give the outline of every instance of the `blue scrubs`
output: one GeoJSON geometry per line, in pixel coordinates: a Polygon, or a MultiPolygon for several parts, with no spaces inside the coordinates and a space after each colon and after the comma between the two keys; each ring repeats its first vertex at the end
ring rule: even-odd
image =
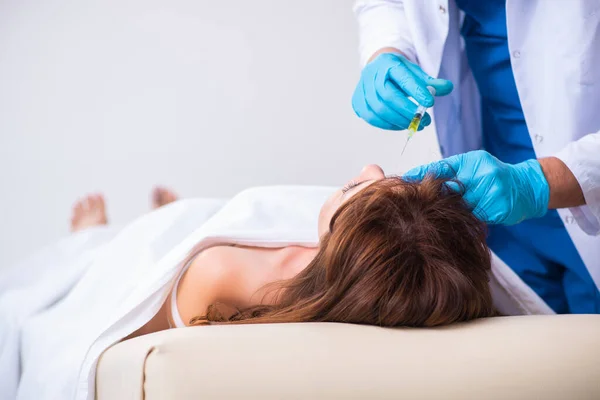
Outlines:
{"type": "MultiPolygon", "coordinates": [[[[536,157],[525,121],[512,71],[507,39],[505,0],[456,0],[458,7],[466,13],[461,33],[465,41],[468,61],[481,94],[482,124],[484,149],[502,161],[513,164],[536,157]]],[[[500,257],[557,313],[600,313],[600,294],[556,211],[551,209],[544,217],[525,221],[513,226],[489,225],[488,245],[500,257]]]]}

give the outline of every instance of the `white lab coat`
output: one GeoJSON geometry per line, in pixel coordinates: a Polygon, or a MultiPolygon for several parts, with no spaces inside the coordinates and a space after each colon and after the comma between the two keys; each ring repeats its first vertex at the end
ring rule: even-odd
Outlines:
{"type": "MultiPolygon", "coordinates": [[[[588,206],[559,210],[565,226],[597,286],[600,287],[600,236],[593,236],[600,234],[600,0],[506,0],[508,43],[514,77],[528,128],[537,158],[555,156],[562,160],[576,176],[588,206]]],[[[460,28],[464,14],[452,0],[357,0],[354,9],[359,23],[361,59],[363,66],[372,54],[384,47],[397,48],[430,75],[451,80],[456,87],[449,96],[437,98],[433,112],[442,155],[447,156],[481,148],[481,128],[478,90],[467,61],[460,28]]]]}

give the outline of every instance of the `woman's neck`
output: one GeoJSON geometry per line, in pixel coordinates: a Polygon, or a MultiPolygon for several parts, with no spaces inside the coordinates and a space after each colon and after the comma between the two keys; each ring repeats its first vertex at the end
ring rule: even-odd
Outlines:
{"type": "MultiPolygon", "coordinates": [[[[297,246],[287,246],[289,247],[274,249],[261,249],[261,265],[268,266],[265,270],[266,274],[262,274],[260,281],[252,291],[251,296],[251,301],[244,306],[255,305],[259,303],[268,304],[273,304],[281,293],[285,286],[285,281],[293,278],[305,269],[312,261],[318,252],[318,248],[312,248],[297,246]]],[[[239,277],[244,281],[252,279],[247,275],[239,277]]]]}
{"type": "Polygon", "coordinates": [[[307,267],[315,257],[318,251],[318,248],[312,248],[297,246],[290,246],[283,249],[280,255],[281,258],[278,261],[280,277],[279,280],[291,279],[307,267]]]}

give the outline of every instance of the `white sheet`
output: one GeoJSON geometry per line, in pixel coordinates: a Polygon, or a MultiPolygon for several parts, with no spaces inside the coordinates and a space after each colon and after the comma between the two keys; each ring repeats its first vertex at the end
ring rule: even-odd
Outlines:
{"type": "MultiPolygon", "coordinates": [[[[43,251],[0,277],[0,377],[0,397],[8,399],[93,399],[96,363],[102,352],[146,323],[157,312],[164,301],[175,278],[189,257],[207,247],[224,242],[267,247],[279,247],[289,245],[315,246],[318,240],[317,220],[320,207],[334,189],[318,187],[280,186],[249,189],[230,200],[185,200],[177,202],[141,217],[119,232],[104,228],[91,230],[75,235],[43,251]]],[[[501,261],[494,257],[492,285],[500,311],[512,314],[553,313],[539,297],[530,289],[501,261]]]]}

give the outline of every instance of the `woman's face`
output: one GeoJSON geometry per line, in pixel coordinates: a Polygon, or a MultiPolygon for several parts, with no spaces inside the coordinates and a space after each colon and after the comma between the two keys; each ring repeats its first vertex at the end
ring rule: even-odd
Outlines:
{"type": "Polygon", "coordinates": [[[385,178],[383,170],[377,165],[372,164],[364,167],[360,173],[360,174],[350,181],[342,188],[334,193],[324,204],[321,209],[318,223],[319,237],[328,232],[331,219],[337,210],[343,203],[362,190],[374,182],[385,178]]]}

